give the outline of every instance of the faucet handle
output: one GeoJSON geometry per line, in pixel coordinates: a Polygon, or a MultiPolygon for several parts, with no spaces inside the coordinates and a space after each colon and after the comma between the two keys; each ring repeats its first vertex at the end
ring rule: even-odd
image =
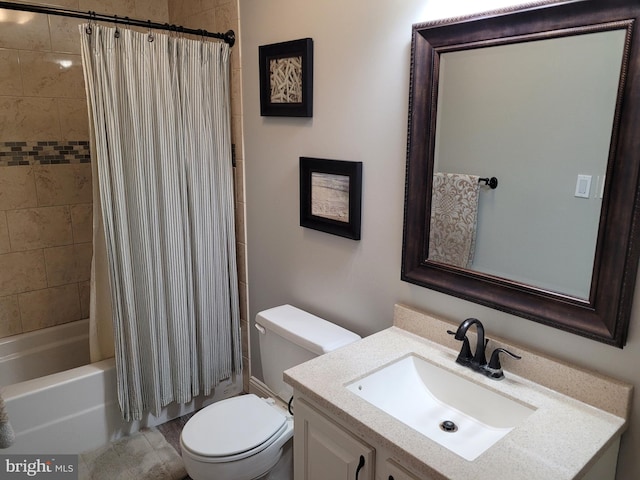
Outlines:
{"type": "Polygon", "coordinates": [[[500,369],[501,367],[499,356],[500,353],[505,353],[518,360],[522,358],[522,357],[515,354],[503,348],[496,348],[493,352],[490,359],[489,364],[488,363],[489,368],[500,369]]]}
{"type": "MultiPolygon", "coordinates": [[[[462,346],[457,358],[456,362],[463,365],[468,365],[471,361],[473,357],[470,347],[469,341],[465,334],[462,340],[462,346]]],[[[447,330],[447,333],[451,335],[456,335],[456,332],[450,331],[452,330],[447,330]]]]}
{"type": "Polygon", "coordinates": [[[486,368],[487,373],[491,378],[498,379],[502,379],[504,376],[500,362],[499,355],[501,353],[505,353],[516,359],[521,359],[522,357],[515,354],[503,348],[496,348],[493,352],[491,356],[490,360],[486,368]]]}

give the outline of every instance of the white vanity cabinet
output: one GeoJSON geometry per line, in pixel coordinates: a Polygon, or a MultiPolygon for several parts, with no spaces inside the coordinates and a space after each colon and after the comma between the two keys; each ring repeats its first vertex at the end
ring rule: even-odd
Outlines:
{"type": "Polygon", "coordinates": [[[294,404],[295,421],[294,426],[294,479],[299,480],[374,480],[375,453],[374,449],[328,418],[301,398],[297,397],[294,404]]]}
{"type": "Polygon", "coordinates": [[[423,480],[423,479],[413,475],[394,461],[391,459],[386,459],[378,462],[378,467],[376,471],[376,480],[423,480]]]}
{"type": "Polygon", "coordinates": [[[415,476],[389,457],[383,449],[378,449],[366,443],[342,426],[336,421],[300,396],[296,394],[294,404],[295,421],[294,426],[294,480],[431,480],[427,478],[415,476]],[[363,461],[362,467],[358,468],[363,461]]]}
{"type": "MultiPolygon", "coordinates": [[[[296,392],[294,403],[295,422],[294,427],[294,480],[435,480],[430,475],[419,475],[411,472],[397,461],[387,449],[372,442],[368,443],[350,431],[340,421],[324,411],[307,398],[296,392]],[[362,467],[358,468],[361,462],[364,458],[362,467]]],[[[616,464],[619,442],[619,438],[608,447],[599,460],[582,476],[582,480],[602,480],[615,478],[616,464]]]]}
{"type": "MultiPolygon", "coordinates": [[[[633,389],[632,385],[576,367],[491,336],[495,345],[518,353],[522,359],[509,365],[505,381],[495,382],[455,363],[459,345],[448,346],[452,340],[446,331],[456,328],[455,324],[397,304],[394,318],[394,326],[284,371],[284,379],[295,391],[295,480],[326,480],[353,479],[361,454],[366,461],[358,479],[389,480],[493,480],[497,478],[513,480],[613,480],[616,476],[616,464],[620,438],[628,427],[633,389]],[[471,382],[534,411],[517,422],[511,431],[472,461],[466,460],[450,448],[412,428],[412,420],[404,421],[357,394],[351,387],[360,385],[369,377],[405,362],[408,357],[414,357],[439,368],[446,373],[446,377],[434,377],[438,385],[446,385],[444,392],[458,392],[442,401],[455,403],[456,398],[477,398],[467,383],[471,382]],[[459,389],[451,388],[453,375],[464,380],[459,389]],[[343,470],[333,475],[330,464],[341,464],[343,470]]],[[[394,382],[399,376],[398,371],[388,370],[387,384],[381,380],[380,395],[397,395],[399,390],[394,382]]],[[[498,409],[500,420],[507,414],[506,409],[498,409]]]]}

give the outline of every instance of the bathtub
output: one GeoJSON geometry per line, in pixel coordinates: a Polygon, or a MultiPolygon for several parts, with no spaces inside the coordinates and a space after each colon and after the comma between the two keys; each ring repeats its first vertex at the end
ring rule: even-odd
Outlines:
{"type": "Polygon", "coordinates": [[[89,363],[89,324],[87,319],[0,339],[0,387],[63,371],[89,363]]]}
{"type": "MultiPolygon", "coordinates": [[[[127,423],[122,420],[117,398],[117,384],[114,358],[22,381],[3,387],[2,391],[10,421],[16,434],[16,442],[1,454],[76,454],[95,449],[119,438],[135,432],[141,428],[154,426],[194,411],[215,401],[239,394],[242,390],[242,380],[224,382],[215,390],[214,395],[207,397],[198,397],[188,404],[171,404],[164,409],[159,416],[148,414],[140,421],[127,423]]],[[[36,366],[48,370],[48,362],[61,364],[65,362],[50,362],[50,348],[32,346],[22,355],[17,352],[9,354],[12,367],[21,372],[33,371],[36,366]],[[26,364],[23,368],[16,357],[21,357],[26,364]],[[39,360],[35,350],[39,351],[42,356],[39,360]]],[[[68,346],[63,349],[69,354],[68,346]]],[[[0,377],[0,381],[4,382],[4,377],[0,377]]]]}

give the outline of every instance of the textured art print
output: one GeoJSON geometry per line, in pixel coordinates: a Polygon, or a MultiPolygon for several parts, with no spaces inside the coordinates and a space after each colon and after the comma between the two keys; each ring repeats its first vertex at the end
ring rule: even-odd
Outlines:
{"type": "Polygon", "coordinates": [[[300,157],[300,226],[360,241],[361,219],[362,171],[362,162],[335,160],[306,157],[300,157]]]}
{"type": "Polygon", "coordinates": [[[311,177],[311,214],[315,216],[331,219],[342,222],[349,222],[349,177],[342,175],[328,174],[316,172],[312,172],[311,177]]]}
{"type": "Polygon", "coordinates": [[[302,56],[296,56],[287,58],[273,59],[270,60],[270,99],[271,103],[301,103],[303,99],[302,84],[302,56]]]}
{"type": "Polygon", "coordinates": [[[260,46],[259,51],[260,107],[260,116],[313,117],[313,41],[310,37],[302,39],[260,46]]]}

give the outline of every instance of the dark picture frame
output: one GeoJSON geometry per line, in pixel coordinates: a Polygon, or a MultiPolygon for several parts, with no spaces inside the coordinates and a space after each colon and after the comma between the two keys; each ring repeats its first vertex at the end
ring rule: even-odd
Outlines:
{"type": "Polygon", "coordinates": [[[360,241],[361,229],[362,164],[360,162],[300,157],[300,225],[309,228],[360,241]]]}
{"type": "Polygon", "coordinates": [[[259,48],[260,111],[262,116],[313,117],[313,40],[309,38],[296,40],[261,46],[259,48]]]}

